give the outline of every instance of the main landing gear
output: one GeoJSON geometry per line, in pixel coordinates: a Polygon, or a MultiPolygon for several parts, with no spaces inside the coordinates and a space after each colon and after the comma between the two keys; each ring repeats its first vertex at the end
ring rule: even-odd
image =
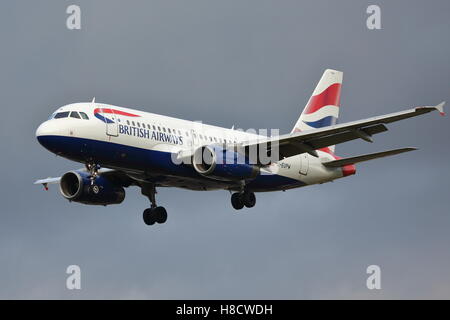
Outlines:
{"type": "Polygon", "coordinates": [[[164,224],[167,220],[167,212],[165,208],[160,206],[156,206],[156,198],[155,200],[156,189],[154,185],[149,185],[151,186],[146,186],[141,189],[142,194],[148,197],[151,203],[151,207],[144,210],[143,215],[143,219],[145,224],[150,225],[154,225],[155,223],[164,224]]]}
{"type": "Polygon", "coordinates": [[[243,208],[244,206],[248,208],[254,207],[256,203],[256,197],[254,193],[249,191],[245,191],[243,192],[237,192],[232,194],[231,198],[231,202],[234,209],[239,210],[243,208]]]}

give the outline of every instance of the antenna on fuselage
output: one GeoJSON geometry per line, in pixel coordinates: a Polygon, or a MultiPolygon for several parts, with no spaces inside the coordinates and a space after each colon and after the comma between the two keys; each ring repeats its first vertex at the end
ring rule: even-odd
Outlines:
{"type": "Polygon", "coordinates": [[[95,101],[95,97],[94,96],[91,103],[93,103],[94,105],[95,101]]]}

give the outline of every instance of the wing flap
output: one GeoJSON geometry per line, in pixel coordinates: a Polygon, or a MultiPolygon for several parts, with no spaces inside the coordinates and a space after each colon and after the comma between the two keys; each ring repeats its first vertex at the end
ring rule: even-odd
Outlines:
{"type": "Polygon", "coordinates": [[[416,150],[418,149],[409,147],[405,148],[396,149],[380,152],[368,154],[347,158],[336,160],[321,163],[324,165],[324,166],[334,168],[366,161],[384,157],[412,151],[416,150]]]}
{"type": "Polygon", "coordinates": [[[313,138],[306,140],[309,145],[316,149],[319,149],[331,145],[338,144],[349,141],[361,138],[361,132],[370,137],[375,134],[387,131],[387,127],[383,124],[377,124],[366,127],[361,127],[356,130],[352,130],[344,131],[336,133],[321,137],[313,138]]]}

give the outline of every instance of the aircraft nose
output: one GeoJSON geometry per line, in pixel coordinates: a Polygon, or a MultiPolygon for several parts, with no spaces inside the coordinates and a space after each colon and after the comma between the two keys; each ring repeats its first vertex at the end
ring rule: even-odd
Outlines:
{"type": "Polygon", "coordinates": [[[48,149],[50,148],[51,137],[55,135],[56,133],[54,126],[48,121],[44,121],[36,130],[36,137],[39,143],[44,147],[48,149]]]}
{"type": "Polygon", "coordinates": [[[38,139],[39,141],[39,137],[43,137],[42,136],[51,134],[50,131],[50,126],[48,125],[48,121],[46,121],[39,125],[39,126],[36,131],[36,136],[38,139]]]}

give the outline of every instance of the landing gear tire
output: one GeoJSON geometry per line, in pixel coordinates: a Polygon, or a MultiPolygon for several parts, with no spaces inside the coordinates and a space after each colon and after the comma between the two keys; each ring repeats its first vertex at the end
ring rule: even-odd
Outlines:
{"type": "Polygon", "coordinates": [[[154,225],[156,221],[155,216],[152,209],[148,208],[149,209],[145,209],[143,213],[143,219],[145,224],[148,225],[154,225]]]}
{"type": "Polygon", "coordinates": [[[243,208],[244,206],[244,202],[242,194],[241,194],[237,192],[235,193],[233,193],[231,197],[231,202],[234,209],[239,210],[243,208]]]}
{"type": "Polygon", "coordinates": [[[151,204],[151,208],[144,210],[143,214],[143,218],[144,222],[148,225],[152,225],[156,223],[161,224],[165,223],[167,220],[167,212],[165,208],[160,206],[157,206],[156,201],[156,189],[154,184],[146,184],[141,187],[141,193],[149,198],[151,204]]]}
{"type": "Polygon", "coordinates": [[[256,202],[256,197],[254,193],[252,192],[245,192],[243,195],[243,201],[244,205],[248,208],[251,208],[255,206],[256,202]]]}
{"type": "Polygon", "coordinates": [[[153,225],[156,223],[162,224],[166,222],[167,220],[167,212],[165,208],[163,207],[155,207],[153,208],[149,208],[144,210],[143,215],[143,219],[145,224],[149,225],[153,225]]]}
{"type": "Polygon", "coordinates": [[[167,212],[165,208],[163,207],[157,207],[153,209],[156,220],[157,223],[162,224],[166,222],[167,220],[167,212]]]}

